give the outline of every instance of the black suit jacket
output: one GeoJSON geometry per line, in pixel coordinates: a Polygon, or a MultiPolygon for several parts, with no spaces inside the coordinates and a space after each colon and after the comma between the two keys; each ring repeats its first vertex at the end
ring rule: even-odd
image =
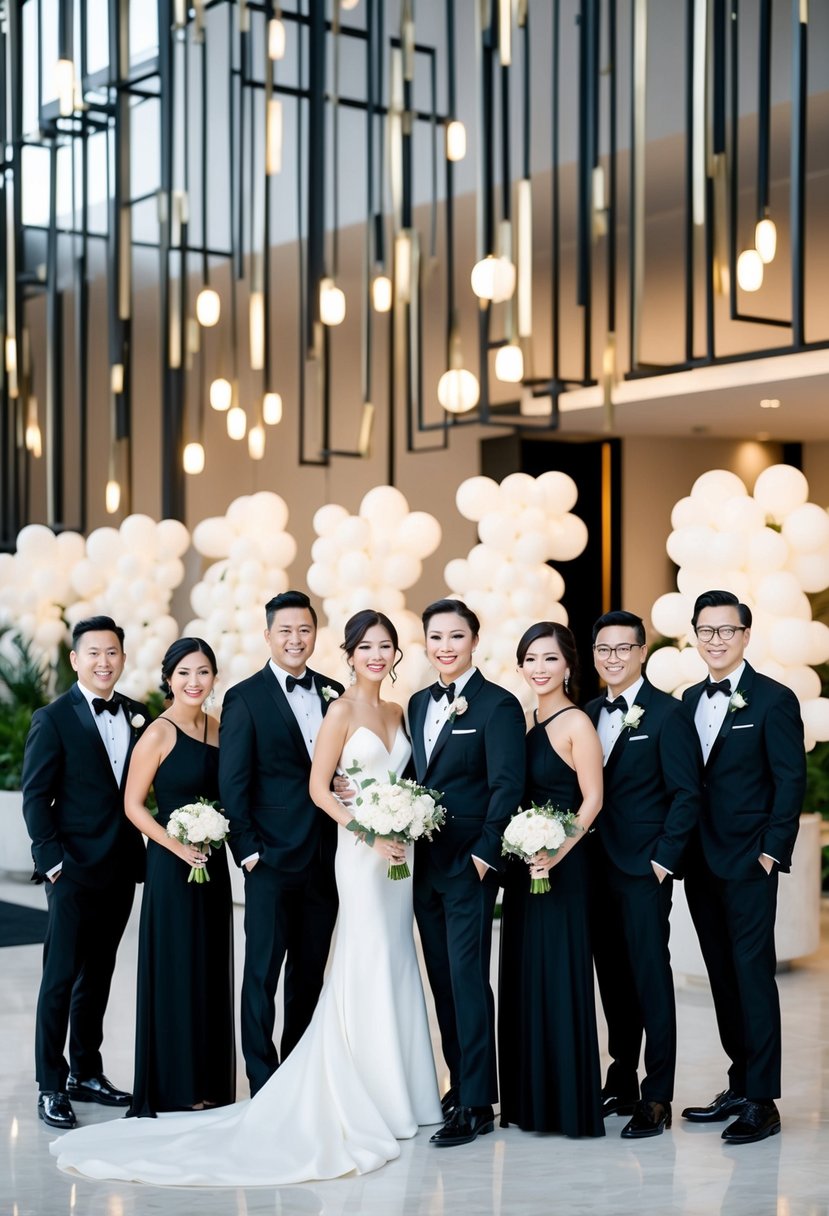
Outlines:
{"type": "MultiPolygon", "coordinates": [[[[698,743],[678,700],[655,688],[645,679],[634,702],[644,710],[638,727],[622,729],[604,767],[603,807],[595,825],[607,853],[615,866],[631,876],[651,873],[651,860],[677,875],[680,870],[683,853],[701,812],[701,763],[698,743]]],[[[595,726],[598,722],[604,697],[591,700],[585,708],[595,726]]]]}
{"type": "MultiPolygon", "coordinates": [[[[721,878],[762,878],[766,876],[757,859],[764,852],[777,860],[782,871],[789,872],[805,790],[806,773],[803,729],[798,700],[789,688],[759,673],[746,663],[739,690],[747,703],[744,708],[726,713],[723,725],[704,765],[704,796],[700,827],[700,839],[704,857],[712,871],[721,878]]],[[[692,726],[697,706],[708,680],[688,688],[683,696],[683,709],[692,726]]]]}
{"type": "MultiPolygon", "coordinates": [[[[219,774],[222,804],[231,824],[230,845],[238,864],[257,851],[264,864],[290,872],[300,871],[310,864],[324,832],[335,832],[336,824],[313,804],[309,794],[310,758],[298,722],[278,681],[268,664],[259,672],[229,689],[224,699],[220,728],[219,774]]],[[[312,671],[313,680],[325,714],[327,703],[322,696],[322,687],[329,686],[341,694],[344,686],[312,671]]]]}
{"type": "Polygon", "coordinates": [[[142,837],[126,817],[122,800],[132,747],[150,720],[146,706],[116,693],[129,719],[139,716],[145,720],[139,729],[131,726],[129,747],[120,786],[116,779],[91,709],[77,684],[51,704],[34,712],[25,750],[22,777],[24,815],[30,837],[36,873],[42,876],[61,863],[63,874],[84,885],[93,886],[120,878],[124,881],[143,881],[146,854],[142,837]]]}
{"type": "Polygon", "coordinates": [[[443,725],[427,764],[424,745],[423,728],[430,695],[428,688],[415,694],[408,705],[416,781],[441,792],[447,820],[432,842],[418,843],[419,865],[428,861],[448,876],[458,875],[468,864],[473,853],[495,869],[502,869],[501,840],[505,827],[519,807],[523,795],[525,775],[525,718],[520,703],[510,692],[487,680],[476,670],[460,694],[468,701],[468,709],[443,725]]]}

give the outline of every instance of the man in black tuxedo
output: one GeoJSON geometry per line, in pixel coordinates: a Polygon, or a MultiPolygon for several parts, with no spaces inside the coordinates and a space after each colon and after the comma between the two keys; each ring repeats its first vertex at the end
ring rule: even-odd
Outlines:
{"type": "Polygon", "coordinates": [[[525,718],[516,697],[485,679],[472,663],[479,632],[478,618],[464,603],[451,599],[434,602],[423,613],[427,656],[440,675],[437,683],[414,695],[409,704],[409,723],[417,781],[439,791],[447,813],[445,824],[432,841],[416,844],[413,896],[414,908],[441,1033],[443,1053],[450,1070],[450,1087],[442,1102],[446,1123],[430,1140],[439,1147],[464,1144],[494,1129],[492,1104],[497,1098],[494,1002],[489,980],[492,917],[498,885],[497,872],[502,866],[501,839],[505,826],[519,807],[524,788],[525,758],[525,718]]]}
{"type": "Polygon", "coordinates": [[[626,1138],[654,1137],[670,1126],[676,1062],[676,1012],[669,946],[672,881],[701,810],[701,767],[694,733],[677,700],[654,688],[642,671],[647,654],[644,624],[640,617],[625,611],[612,611],[601,616],[592,629],[595,668],[607,687],[607,695],[593,700],[585,707],[599,734],[605,760],[603,804],[590,845],[594,886],[591,899],[593,949],[612,1059],[602,1097],[605,1114],[632,1114],[621,1135],[626,1138]],[[643,1032],[645,1036],[645,1076],[639,1091],[638,1068],[643,1032]]]}
{"type": "Polygon", "coordinates": [[[805,755],[802,723],[797,698],[789,688],[754,671],[744,658],[752,622],[751,610],[729,591],[712,590],[697,597],[692,620],[700,653],[708,666],[709,678],[685,691],[682,707],[696,730],[704,766],[704,798],[698,833],[689,852],[686,880],[687,899],[709,975],[722,1045],[731,1060],[727,1087],[706,1107],[687,1107],[682,1116],[694,1122],[718,1122],[737,1115],[721,1136],[732,1144],[752,1143],[780,1132],[781,1121],[774,1099],[780,1095],[781,1036],[774,933],[779,872],[789,872],[805,789],[805,755]]]}
{"type": "Polygon", "coordinates": [[[281,1058],[288,1056],[310,1022],[319,994],[338,908],[333,865],[337,824],[313,805],[308,790],[313,748],[329,700],[344,691],[342,685],[307,668],[316,640],[317,616],[305,593],[290,590],[271,599],[265,609],[270,660],[260,672],[229,689],[224,700],[220,731],[220,792],[231,825],[230,844],[235,858],[245,871],[245,956],[241,1000],[241,1040],[252,1095],[258,1092],[281,1062],[273,1041],[276,990],[284,959],[286,964],[281,1058]]]}
{"type": "Polygon", "coordinates": [[[142,837],[126,819],[122,802],[131,751],[149,716],[145,706],[113,692],[124,667],[123,630],[105,615],[78,622],[73,631],[72,666],[79,676],[76,685],[50,705],[35,712],[26,744],[23,768],[23,812],[31,839],[36,879],[46,882],[48,921],[36,1018],[36,1071],[39,1088],[38,1115],[46,1124],[66,1130],[77,1123],[70,1099],[116,1106],[128,1105],[131,1095],[114,1087],[104,1075],[101,1054],[103,1022],[118,947],[131,910],[136,882],[144,878],[145,852],[142,837]],[[69,1031],[69,1064],[63,1055],[69,1031]]]}

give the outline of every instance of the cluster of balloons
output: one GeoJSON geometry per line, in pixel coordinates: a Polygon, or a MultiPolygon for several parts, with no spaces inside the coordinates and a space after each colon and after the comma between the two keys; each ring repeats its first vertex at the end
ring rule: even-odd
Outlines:
{"type": "Polygon", "coordinates": [[[829,738],[829,699],[821,697],[821,681],[814,667],[829,660],[829,627],[813,619],[808,595],[829,588],[829,512],[808,500],[809,486],[803,474],[792,466],[775,464],[759,474],[751,496],[741,479],[729,471],[711,470],[696,480],[689,496],[676,503],[671,516],[672,529],[665,548],[678,567],[677,591],[658,597],[651,610],[652,624],[661,635],[678,640],[676,645],[657,650],[648,661],[648,676],[656,686],[679,695],[687,686],[704,677],[706,668],[693,646],[691,619],[694,600],[699,593],[716,587],[732,591],[753,610],[753,624],[746,656],[755,668],[791,687],[801,702],[807,749],[829,738]]]}
{"type": "Polygon", "coordinates": [[[421,577],[423,560],[435,552],[441,541],[441,528],[436,518],[427,512],[411,511],[406,497],[397,489],[387,485],[373,488],[363,498],[355,516],[338,504],[326,504],[315,513],[313,523],[317,537],[311,549],[312,563],[305,576],[310,593],[321,598],[328,625],[319,632],[315,664],[332,675],[346,675],[340,645],[346,620],[357,611],[371,606],[391,616],[398,630],[403,658],[397,670],[397,681],[387,694],[402,701],[426,681],[429,669],[424,655],[422,626],[419,617],[406,609],[406,593],[421,577]]]}
{"type": "Polygon", "coordinates": [[[207,518],[195,526],[192,545],[203,557],[215,559],[192,589],[190,599],[195,618],[186,625],[183,635],[203,636],[214,647],[221,675],[217,695],[262,667],[265,653],[263,638],[265,623],[263,606],[271,597],[288,589],[289,581],[286,571],[297,555],[296,539],[286,530],[289,513],[284,499],[276,493],[263,491],[233,500],[224,516],[207,518]]]}
{"type": "Polygon", "coordinates": [[[513,690],[527,704],[531,698],[515,667],[515,643],[528,626],[541,618],[567,624],[567,613],[560,602],[565,588],[563,577],[547,561],[571,561],[584,551],[588,538],[587,526],[572,511],[578,496],[576,484],[567,474],[552,470],[536,478],[523,473],[510,474],[500,483],[481,475],[462,482],[455,497],[459,513],[478,524],[479,541],[465,558],[452,559],[445,568],[445,578],[452,594],[463,598],[481,619],[481,636],[476,660],[489,677],[513,690]]]}
{"type": "Polygon", "coordinates": [[[82,534],[67,531],[57,536],[46,526],[34,524],[22,528],[17,537],[15,554],[0,553],[0,628],[9,629],[9,636],[18,635],[29,645],[34,655],[48,664],[55,661],[58,646],[69,638],[63,615],[66,606],[78,597],[72,584],[72,570],[85,557],[85,543],[82,534]]]}

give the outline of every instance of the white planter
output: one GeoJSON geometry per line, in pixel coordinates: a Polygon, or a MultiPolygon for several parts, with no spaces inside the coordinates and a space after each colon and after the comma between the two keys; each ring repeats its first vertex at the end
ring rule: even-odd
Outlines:
{"type": "MultiPolygon", "coordinates": [[[[778,967],[783,967],[793,960],[813,953],[820,945],[821,856],[821,816],[814,813],[801,815],[799,831],[793,855],[791,873],[780,875],[775,933],[778,967]]],[[[670,943],[672,963],[675,978],[686,977],[692,982],[702,979],[707,980],[707,974],[687,904],[683,882],[674,883],[670,943]]]]}
{"type": "Polygon", "coordinates": [[[31,843],[22,814],[22,791],[0,791],[0,871],[30,875],[32,871],[31,843]]]}

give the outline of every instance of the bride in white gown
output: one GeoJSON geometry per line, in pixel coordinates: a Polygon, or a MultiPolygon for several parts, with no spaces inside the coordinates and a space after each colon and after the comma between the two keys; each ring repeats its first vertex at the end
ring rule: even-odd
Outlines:
{"type": "Polygon", "coordinates": [[[303,1038],[266,1085],[252,1099],[219,1109],[159,1115],[156,1119],[125,1119],[79,1128],[51,1143],[61,1169],[91,1177],[183,1186],[278,1185],[371,1172],[399,1155],[399,1140],[414,1137],[419,1125],[443,1122],[423,992],[413,939],[412,882],[387,879],[388,861],[406,859],[413,869],[412,848],[378,838],[370,848],[344,827],[353,816],[329,791],[335,768],[359,765],[365,775],[386,781],[389,771],[402,773],[411,753],[399,706],[379,699],[381,681],[392,669],[398,649],[395,627],[381,613],[361,612],[347,622],[343,647],[356,677],[353,686],[328,708],[317,742],[311,780],[313,801],[339,821],[336,869],[340,908],[330,968],[313,1018],[303,1038]]]}

